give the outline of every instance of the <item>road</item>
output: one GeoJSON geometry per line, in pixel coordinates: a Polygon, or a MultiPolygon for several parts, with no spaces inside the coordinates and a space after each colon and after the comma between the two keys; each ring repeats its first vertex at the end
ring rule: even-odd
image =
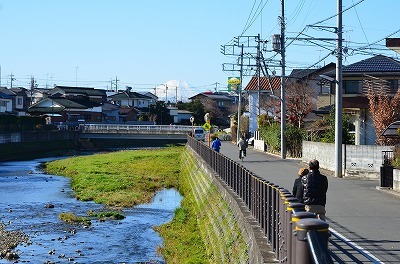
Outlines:
{"type": "MultiPolygon", "coordinates": [[[[326,215],[332,233],[342,237],[331,236],[329,247],[336,263],[400,263],[400,194],[379,189],[379,180],[368,180],[356,178],[334,178],[334,172],[321,170],[328,177],[329,185],[327,196],[326,215]],[[361,249],[365,256],[355,251],[341,241],[346,240],[352,245],[361,249]]],[[[247,155],[242,164],[245,167],[259,176],[271,182],[291,191],[298,169],[308,166],[299,159],[285,159],[262,152],[249,147],[247,155]]],[[[239,150],[232,142],[223,141],[220,153],[240,163],[238,156],[239,150]]]]}

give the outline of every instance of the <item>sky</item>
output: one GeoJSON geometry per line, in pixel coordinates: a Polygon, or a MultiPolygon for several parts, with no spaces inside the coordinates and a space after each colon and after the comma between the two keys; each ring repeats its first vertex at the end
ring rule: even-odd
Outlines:
{"type": "MultiPolygon", "coordinates": [[[[0,48],[1,86],[12,86],[16,86],[29,88],[31,77],[35,79],[39,88],[51,88],[55,85],[90,87],[101,89],[124,89],[127,85],[137,92],[152,92],[161,97],[160,91],[169,85],[168,93],[178,90],[184,97],[207,91],[226,91],[228,77],[240,75],[238,71],[228,71],[229,65],[237,63],[238,56],[229,56],[221,53],[221,46],[228,48],[236,42],[231,41],[237,36],[242,42],[248,36],[258,36],[265,42],[263,55],[267,60],[270,74],[281,74],[280,55],[272,50],[271,35],[280,33],[281,0],[203,0],[199,1],[177,0],[0,0],[0,48]]],[[[316,68],[337,60],[334,54],[336,35],[333,28],[337,26],[337,0],[285,0],[286,76],[295,68],[316,68]],[[310,38],[326,38],[328,41],[316,40],[310,41],[310,38]]],[[[343,13],[343,40],[347,51],[342,64],[347,65],[380,54],[395,58],[399,55],[385,47],[385,37],[400,37],[400,25],[399,20],[400,0],[343,0],[343,10],[349,9],[343,13]]],[[[246,48],[246,52],[255,54],[255,48],[246,48]]],[[[245,76],[242,81],[244,87],[249,78],[245,76]]],[[[255,71],[246,71],[246,75],[251,75],[255,71]]]]}

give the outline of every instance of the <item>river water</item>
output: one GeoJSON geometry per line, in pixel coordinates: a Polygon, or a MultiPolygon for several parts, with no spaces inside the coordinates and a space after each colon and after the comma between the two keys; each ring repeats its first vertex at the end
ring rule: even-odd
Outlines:
{"type": "MultiPolygon", "coordinates": [[[[162,256],[157,253],[157,248],[162,245],[162,240],[152,227],[160,225],[171,220],[175,210],[180,204],[182,198],[176,190],[170,189],[163,190],[156,195],[151,203],[125,209],[121,212],[126,218],[122,220],[108,220],[104,222],[93,220],[91,227],[86,227],[67,224],[57,218],[61,212],[69,212],[81,216],[86,216],[89,210],[99,211],[104,210],[105,206],[90,202],[83,202],[76,200],[70,187],[69,178],[45,174],[37,168],[40,163],[51,159],[41,159],[30,161],[0,163],[0,221],[6,224],[6,230],[20,230],[30,236],[30,242],[18,246],[15,250],[20,257],[18,263],[164,263],[162,256]],[[47,208],[50,203],[55,208],[47,208]]],[[[12,263],[4,259],[0,259],[0,263],[12,263]]]]}

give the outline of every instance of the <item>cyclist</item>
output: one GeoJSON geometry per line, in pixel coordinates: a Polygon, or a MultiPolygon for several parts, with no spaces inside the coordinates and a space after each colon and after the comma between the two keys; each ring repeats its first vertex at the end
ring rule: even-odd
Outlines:
{"type": "Polygon", "coordinates": [[[238,143],[237,144],[239,148],[239,159],[243,158],[242,157],[241,154],[243,151],[243,156],[246,156],[246,150],[248,146],[247,142],[245,138],[245,136],[242,136],[238,143]]]}

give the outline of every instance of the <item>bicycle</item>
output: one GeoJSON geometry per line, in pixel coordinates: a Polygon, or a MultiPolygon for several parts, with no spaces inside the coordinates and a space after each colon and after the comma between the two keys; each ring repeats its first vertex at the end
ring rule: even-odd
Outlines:
{"type": "Polygon", "coordinates": [[[243,162],[245,155],[245,150],[243,150],[241,149],[239,153],[239,156],[242,162],[243,162]]]}

